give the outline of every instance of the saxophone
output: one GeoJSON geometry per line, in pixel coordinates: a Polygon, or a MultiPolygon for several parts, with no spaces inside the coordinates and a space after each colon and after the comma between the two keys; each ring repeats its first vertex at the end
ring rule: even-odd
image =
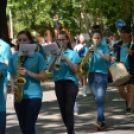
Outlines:
{"type": "Polygon", "coordinates": [[[76,74],[76,75],[81,76],[86,75],[88,73],[89,67],[88,63],[87,62],[92,55],[94,53],[92,51],[88,50],[85,57],[83,58],[81,58],[81,64],[79,65],[79,69],[77,73],[76,74]]]}
{"type": "MultiPolygon", "coordinates": [[[[25,78],[23,78],[18,72],[18,76],[15,81],[17,86],[17,88],[15,94],[15,102],[20,103],[23,98],[23,86],[26,82],[25,78]]],[[[18,56],[18,70],[21,66],[22,68],[21,57],[22,56],[18,56]]]]}

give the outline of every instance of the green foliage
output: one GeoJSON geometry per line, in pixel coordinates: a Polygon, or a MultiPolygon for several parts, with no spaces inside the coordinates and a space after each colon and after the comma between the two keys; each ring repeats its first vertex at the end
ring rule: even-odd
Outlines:
{"type": "Polygon", "coordinates": [[[46,70],[45,73],[45,77],[48,78],[49,77],[53,77],[53,70],[52,72],[48,72],[48,70],[46,70]]]}
{"type": "MultiPolygon", "coordinates": [[[[67,29],[72,29],[73,31],[77,31],[74,29],[78,29],[78,26],[75,19],[77,19],[79,15],[78,8],[79,8],[79,4],[77,1],[73,0],[65,0],[64,2],[61,0],[8,0],[8,5],[11,4],[13,5],[12,10],[12,14],[14,27],[14,31],[16,32],[20,30],[27,29],[39,30],[42,35],[44,35],[44,32],[48,29],[52,30],[55,26],[56,21],[58,21],[59,25],[65,25],[63,26],[67,29]],[[59,17],[59,19],[58,20],[54,19],[54,18],[57,13],[59,17]],[[18,27],[19,25],[19,29],[18,27]]],[[[7,15],[9,12],[7,7],[7,9],[7,15]]]]}
{"type": "MultiPolygon", "coordinates": [[[[101,12],[104,19],[105,18],[107,20],[105,24],[112,28],[113,25],[115,25],[116,21],[120,19],[124,20],[125,21],[126,21],[125,18],[126,20],[125,16],[126,18],[125,13],[126,6],[125,4],[126,0],[89,0],[91,1],[87,0],[86,1],[86,5],[85,12],[93,14],[95,20],[100,14],[101,12]]],[[[134,7],[134,2],[133,0],[129,0],[131,7],[134,7]]]]}

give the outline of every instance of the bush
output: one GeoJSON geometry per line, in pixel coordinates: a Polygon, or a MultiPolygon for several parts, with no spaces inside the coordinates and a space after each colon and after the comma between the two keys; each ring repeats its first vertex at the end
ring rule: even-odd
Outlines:
{"type": "Polygon", "coordinates": [[[49,77],[53,77],[53,70],[52,72],[48,72],[48,70],[46,70],[45,73],[46,78],[49,77]]]}

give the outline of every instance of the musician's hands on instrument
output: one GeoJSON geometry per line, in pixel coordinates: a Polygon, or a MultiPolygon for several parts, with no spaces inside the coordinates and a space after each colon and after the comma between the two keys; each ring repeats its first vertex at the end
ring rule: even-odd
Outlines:
{"type": "Polygon", "coordinates": [[[91,51],[97,52],[96,46],[92,46],[90,50],[91,51]]]}
{"type": "Polygon", "coordinates": [[[127,52],[129,56],[130,54],[130,57],[133,53],[133,51],[132,50],[127,48],[127,52]]]}
{"type": "Polygon", "coordinates": [[[92,45],[90,44],[88,44],[87,47],[88,48],[92,45]]]}
{"type": "Polygon", "coordinates": [[[26,75],[27,71],[25,68],[21,67],[21,69],[20,67],[18,71],[20,75],[26,75]]]}
{"type": "Polygon", "coordinates": [[[66,61],[67,58],[63,55],[61,59],[61,61],[66,61]]]}
{"type": "Polygon", "coordinates": [[[12,94],[15,94],[17,90],[17,88],[18,87],[14,86],[11,88],[12,94]]]}
{"type": "Polygon", "coordinates": [[[111,61],[114,62],[118,59],[115,57],[111,57],[111,61]]]}

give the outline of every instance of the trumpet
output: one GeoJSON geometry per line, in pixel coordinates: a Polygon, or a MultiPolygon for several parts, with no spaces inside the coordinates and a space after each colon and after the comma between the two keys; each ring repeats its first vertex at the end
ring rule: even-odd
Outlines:
{"type": "Polygon", "coordinates": [[[61,63],[62,63],[61,59],[63,55],[64,51],[64,47],[63,46],[59,46],[61,47],[61,52],[59,58],[57,58],[56,63],[55,63],[53,68],[57,71],[60,71],[62,68],[61,63]]]}

